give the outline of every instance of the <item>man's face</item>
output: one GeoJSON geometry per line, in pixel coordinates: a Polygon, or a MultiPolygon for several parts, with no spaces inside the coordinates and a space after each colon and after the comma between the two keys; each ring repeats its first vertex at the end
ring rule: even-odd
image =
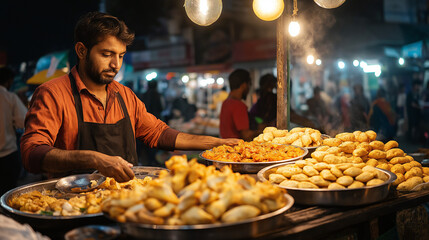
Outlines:
{"type": "Polygon", "coordinates": [[[93,81],[98,84],[107,84],[113,81],[114,78],[122,66],[123,58],[125,54],[126,50],[126,45],[113,36],[107,36],[104,40],[94,46],[87,55],[85,62],[86,66],[85,67],[87,76],[93,81]]]}

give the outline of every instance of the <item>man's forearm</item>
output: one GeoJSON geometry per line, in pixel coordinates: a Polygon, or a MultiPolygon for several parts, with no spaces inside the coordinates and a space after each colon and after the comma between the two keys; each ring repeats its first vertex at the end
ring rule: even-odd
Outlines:
{"type": "Polygon", "coordinates": [[[210,149],[216,146],[223,144],[223,140],[215,137],[199,135],[195,135],[183,133],[182,132],[177,135],[175,146],[175,149],[182,150],[205,150],[210,149]]]}
{"type": "Polygon", "coordinates": [[[42,168],[43,172],[55,173],[68,171],[80,169],[88,169],[95,168],[94,159],[94,152],[89,150],[69,150],[53,149],[47,153],[46,153],[45,157],[42,162],[42,168]]]}

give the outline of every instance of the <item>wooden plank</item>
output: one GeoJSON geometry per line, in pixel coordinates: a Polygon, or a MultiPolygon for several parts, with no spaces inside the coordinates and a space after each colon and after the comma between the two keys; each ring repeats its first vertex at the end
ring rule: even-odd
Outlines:
{"type": "Polygon", "coordinates": [[[276,56],[277,72],[277,128],[282,129],[288,129],[288,116],[287,105],[288,107],[287,96],[288,91],[287,80],[288,79],[287,72],[288,68],[287,63],[287,59],[284,58],[287,57],[287,52],[285,52],[285,45],[286,41],[285,32],[285,12],[288,10],[286,2],[285,3],[285,8],[284,12],[277,21],[277,38],[276,42],[277,48],[276,56]]]}
{"type": "Polygon", "coordinates": [[[392,196],[382,202],[360,207],[339,207],[335,208],[319,207],[309,207],[286,213],[279,223],[280,227],[272,232],[261,237],[260,239],[291,239],[315,239],[315,236],[321,236],[334,233],[342,229],[361,223],[369,221],[378,217],[393,213],[399,210],[416,206],[429,201],[429,190],[405,194],[401,194],[398,196],[392,196]]]}

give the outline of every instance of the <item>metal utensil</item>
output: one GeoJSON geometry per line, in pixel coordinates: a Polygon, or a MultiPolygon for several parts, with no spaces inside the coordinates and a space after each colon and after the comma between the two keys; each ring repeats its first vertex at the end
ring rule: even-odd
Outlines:
{"type": "Polygon", "coordinates": [[[76,228],[66,233],[64,237],[67,240],[93,239],[96,240],[110,240],[115,239],[120,235],[120,231],[119,227],[113,226],[94,225],[90,225],[88,226],[87,226],[76,228]]]}
{"type": "MultiPolygon", "coordinates": [[[[387,197],[392,183],[397,179],[396,174],[383,169],[375,168],[388,176],[388,180],[379,185],[359,188],[347,189],[307,189],[283,187],[279,185],[276,186],[286,189],[288,193],[294,198],[297,204],[312,205],[339,206],[356,206],[368,204],[380,201],[387,197]]],[[[268,181],[270,173],[275,173],[277,168],[294,163],[284,163],[267,167],[258,172],[257,176],[260,181],[268,181]]]]}
{"type": "Polygon", "coordinates": [[[103,183],[106,179],[106,177],[100,174],[96,174],[94,173],[92,174],[81,174],[68,176],[63,178],[59,179],[55,185],[55,188],[61,191],[62,192],[69,193],[73,193],[86,192],[91,191],[96,188],[103,183]]]}

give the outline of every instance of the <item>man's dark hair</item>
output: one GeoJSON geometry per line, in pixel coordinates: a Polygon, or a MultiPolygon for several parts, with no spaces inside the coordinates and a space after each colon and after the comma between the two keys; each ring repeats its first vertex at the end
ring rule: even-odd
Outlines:
{"type": "Polygon", "coordinates": [[[115,36],[119,40],[128,46],[133,42],[134,38],[134,34],[126,25],[123,21],[118,19],[118,18],[108,14],[99,12],[89,12],[80,18],[76,25],[74,34],[75,43],[82,42],[89,52],[93,46],[102,41],[108,36],[115,36]]]}
{"type": "Polygon", "coordinates": [[[246,83],[250,84],[251,80],[250,74],[247,70],[241,69],[236,69],[236,70],[232,72],[229,76],[229,81],[230,89],[233,90],[237,89],[240,87],[242,83],[246,83]]]}
{"type": "Polygon", "coordinates": [[[0,85],[6,85],[7,82],[13,80],[13,79],[15,75],[12,69],[8,67],[0,67],[0,85]]]}

